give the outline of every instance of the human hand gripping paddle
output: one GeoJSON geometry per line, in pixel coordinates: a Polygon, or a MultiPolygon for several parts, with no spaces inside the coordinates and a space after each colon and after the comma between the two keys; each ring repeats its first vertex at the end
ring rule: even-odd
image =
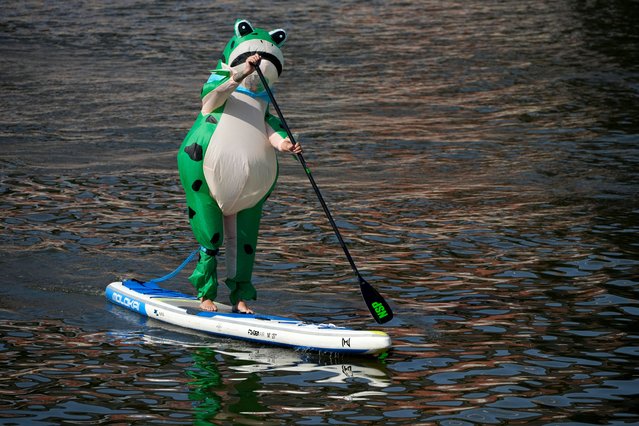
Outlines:
{"type": "MultiPolygon", "coordinates": [[[[368,283],[362,276],[358,270],[351,256],[336,224],[303,156],[301,153],[296,153],[297,157],[302,165],[326,215],[341,246],[350,264],[358,279],[362,296],[368,308],[376,322],[381,324],[390,321],[393,317],[393,313],[390,307],[386,301],[373,286],[368,283]]],[[[259,69],[259,61],[254,67],[268,95],[292,144],[296,145],[295,139],[289,128],[260,68],[259,69]]]]}

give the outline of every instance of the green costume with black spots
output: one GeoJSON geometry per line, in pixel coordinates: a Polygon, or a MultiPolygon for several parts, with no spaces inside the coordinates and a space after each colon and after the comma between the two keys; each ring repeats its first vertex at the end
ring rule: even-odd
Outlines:
{"type": "Polygon", "coordinates": [[[231,302],[234,306],[241,300],[256,300],[256,292],[251,280],[263,203],[274,188],[279,173],[274,147],[278,148],[286,134],[277,118],[268,112],[268,98],[256,73],[252,73],[239,84],[232,77],[243,68],[247,57],[258,52],[262,58],[259,66],[270,84],[275,82],[282,70],[283,60],[280,47],[286,39],[286,33],[280,29],[269,32],[253,27],[246,19],[235,22],[235,35],[228,43],[219,62],[202,90],[203,109],[181,145],[177,158],[181,183],[185,190],[190,224],[197,240],[202,247],[196,268],[190,278],[200,298],[216,300],[218,287],[216,254],[226,240],[226,270],[231,302]]]}

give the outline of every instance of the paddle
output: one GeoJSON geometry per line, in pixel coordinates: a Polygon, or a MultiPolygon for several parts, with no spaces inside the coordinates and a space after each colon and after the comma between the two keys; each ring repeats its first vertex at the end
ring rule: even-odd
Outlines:
{"type": "MultiPolygon", "coordinates": [[[[368,308],[376,322],[381,324],[390,321],[393,317],[393,313],[390,307],[386,301],[373,286],[368,283],[362,276],[358,270],[350,254],[348,249],[321,193],[302,154],[296,154],[314,190],[340,244],[350,264],[358,279],[362,296],[368,308]]],[[[280,119],[281,123],[293,145],[296,144],[295,138],[289,128],[260,68],[259,63],[254,67],[280,119]]]]}

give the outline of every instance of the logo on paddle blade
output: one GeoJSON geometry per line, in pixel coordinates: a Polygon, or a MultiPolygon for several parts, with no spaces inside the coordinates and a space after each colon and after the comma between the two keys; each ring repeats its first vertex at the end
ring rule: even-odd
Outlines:
{"type": "Polygon", "coordinates": [[[382,303],[378,302],[373,302],[371,305],[375,311],[379,319],[380,318],[381,319],[389,315],[386,309],[382,303]]]}

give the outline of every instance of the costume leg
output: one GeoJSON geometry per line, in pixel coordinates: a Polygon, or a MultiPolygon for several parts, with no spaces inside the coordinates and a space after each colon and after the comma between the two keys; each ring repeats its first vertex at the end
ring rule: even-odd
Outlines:
{"type": "Polygon", "coordinates": [[[223,241],[223,215],[216,201],[212,198],[202,170],[203,154],[202,146],[206,145],[207,139],[211,135],[197,128],[197,122],[193,130],[187,135],[178,154],[178,166],[180,174],[180,179],[185,191],[190,225],[198,242],[205,250],[201,250],[199,259],[195,270],[189,279],[198,292],[198,297],[215,300],[218,285],[216,269],[217,265],[216,254],[223,241]]]}
{"type": "Polygon", "coordinates": [[[198,262],[195,269],[189,279],[197,292],[197,297],[201,299],[207,299],[213,301],[217,298],[217,294],[218,283],[216,270],[217,266],[217,260],[215,254],[209,254],[208,249],[207,251],[201,250],[199,254],[198,262]]]}
{"type": "Polygon", "coordinates": [[[264,199],[254,207],[241,211],[234,215],[224,217],[224,221],[226,236],[226,261],[227,275],[226,284],[230,291],[230,301],[234,306],[241,300],[255,300],[257,296],[255,288],[252,284],[251,279],[255,257],[260,221],[264,199]]]}
{"type": "Polygon", "coordinates": [[[216,300],[218,283],[216,268],[217,262],[216,256],[223,241],[223,215],[217,204],[210,196],[207,187],[186,198],[190,217],[189,221],[197,240],[202,247],[196,268],[189,279],[197,291],[197,297],[212,300],[216,300]]]}

